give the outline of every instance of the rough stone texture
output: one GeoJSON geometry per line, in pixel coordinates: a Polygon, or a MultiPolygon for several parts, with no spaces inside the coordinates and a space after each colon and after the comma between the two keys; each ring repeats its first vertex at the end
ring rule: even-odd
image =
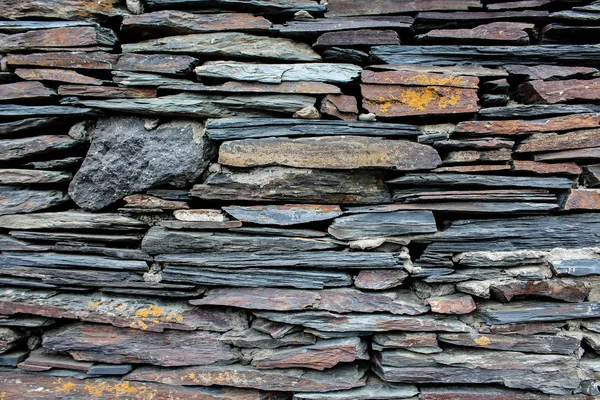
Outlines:
{"type": "Polygon", "coordinates": [[[150,133],[145,130],[143,118],[111,118],[99,120],[91,132],[92,144],[85,160],[69,187],[69,195],[80,207],[90,210],[99,210],[118,201],[125,196],[169,182],[183,183],[193,181],[204,171],[212,154],[211,146],[202,135],[202,125],[189,121],[176,121],[162,125],[150,133]],[[177,153],[161,151],[165,145],[177,150],[177,153]]]}
{"type": "Polygon", "coordinates": [[[463,43],[474,44],[483,44],[492,45],[496,44],[519,45],[525,45],[529,44],[529,36],[527,32],[534,28],[534,24],[507,22],[495,22],[488,24],[480,25],[471,29],[445,29],[433,30],[421,35],[417,35],[417,41],[423,43],[430,43],[441,44],[445,43],[452,44],[459,44],[463,43]]]}
{"type": "Polygon", "coordinates": [[[234,218],[243,222],[248,222],[263,225],[279,225],[283,226],[300,224],[333,219],[341,215],[342,212],[339,206],[311,205],[282,205],[278,206],[255,206],[247,207],[235,206],[225,207],[222,209],[234,218]]]}
{"type": "Polygon", "coordinates": [[[397,211],[388,213],[372,213],[358,214],[336,218],[328,230],[331,236],[341,240],[351,240],[366,239],[390,236],[400,236],[413,234],[437,232],[437,228],[432,213],[427,211],[397,211]]]}

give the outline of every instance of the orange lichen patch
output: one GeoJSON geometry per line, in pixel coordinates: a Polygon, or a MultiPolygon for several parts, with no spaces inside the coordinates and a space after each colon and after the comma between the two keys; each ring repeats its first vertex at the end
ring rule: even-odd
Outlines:
{"type": "Polygon", "coordinates": [[[489,345],[491,341],[490,340],[488,337],[484,336],[477,337],[479,338],[474,339],[474,342],[481,346],[485,346],[489,345]]]}
{"type": "Polygon", "coordinates": [[[479,81],[477,77],[448,74],[420,72],[402,71],[389,71],[377,72],[366,70],[362,72],[362,79],[363,83],[417,86],[437,86],[463,88],[477,89],[479,81]]]}
{"type": "Polygon", "coordinates": [[[56,386],[54,390],[61,393],[68,393],[74,389],[76,385],[72,382],[65,382],[62,378],[58,378],[56,382],[56,386]]]}
{"type": "Polygon", "coordinates": [[[90,301],[88,304],[89,307],[99,307],[101,302],[99,301],[90,301]]]}

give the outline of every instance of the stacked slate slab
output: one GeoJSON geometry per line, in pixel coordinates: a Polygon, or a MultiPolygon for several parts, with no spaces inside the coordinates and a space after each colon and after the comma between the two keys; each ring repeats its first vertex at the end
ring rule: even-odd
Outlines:
{"type": "Polygon", "coordinates": [[[0,8],[0,398],[264,400],[476,400],[591,400],[600,394],[600,1],[412,0],[278,0],[4,0],[0,8]]]}

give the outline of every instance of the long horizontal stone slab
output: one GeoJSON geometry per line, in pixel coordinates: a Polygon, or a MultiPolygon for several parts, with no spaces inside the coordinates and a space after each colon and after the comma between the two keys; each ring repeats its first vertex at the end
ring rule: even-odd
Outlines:
{"type": "Polygon", "coordinates": [[[31,213],[45,210],[60,205],[69,201],[69,199],[65,192],[54,190],[34,190],[26,188],[22,188],[11,186],[0,186],[0,215],[6,215],[24,213],[31,213]]]}
{"type": "Polygon", "coordinates": [[[600,111],[600,106],[583,104],[562,104],[558,105],[544,104],[528,104],[526,105],[520,104],[509,106],[484,108],[478,111],[478,115],[487,119],[503,119],[526,118],[536,119],[548,117],[575,114],[586,114],[600,111]]]}
{"type": "Polygon", "coordinates": [[[7,0],[0,5],[0,13],[5,19],[16,20],[21,19],[25,15],[30,19],[46,19],[67,20],[88,19],[104,21],[112,17],[116,17],[120,15],[120,10],[116,7],[118,2],[113,0],[100,3],[94,0],[84,0],[75,2],[67,0],[7,0]]]}
{"type": "Polygon", "coordinates": [[[85,21],[0,21],[0,32],[10,34],[17,33],[21,33],[29,31],[44,29],[50,29],[68,27],[94,26],[98,26],[97,23],[85,21]]]}
{"type": "Polygon", "coordinates": [[[222,143],[219,152],[219,163],[235,167],[250,167],[276,165],[300,168],[341,169],[368,168],[392,169],[407,171],[421,169],[432,169],[439,165],[441,161],[437,152],[429,146],[402,140],[385,140],[380,138],[351,136],[353,137],[318,137],[293,139],[283,138],[247,139],[222,143]]]}
{"type": "Polygon", "coordinates": [[[299,325],[327,332],[375,332],[398,331],[434,331],[457,332],[468,332],[471,328],[459,320],[451,317],[440,318],[439,316],[428,315],[422,316],[400,316],[382,313],[359,314],[355,313],[345,314],[338,314],[329,312],[317,311],[291,312],[282,313],[282,312],[261,311],[253,312],[256,316],[277,322],[299,325]]]}
{"type": "Polygon", "coordinates": [[[566,259],[550,260],[549,263],[554,273],[558,276],[583,276],[600,275],[600,258],[593,258],[591,259],[566,259]]]}
{"type": "Polygon", "coordinates": [[[148,0],[147,3],[152,9],[175,8],[181,7],[208,8],[214,7],[215,5],[226,9],[250,9],[260,13],[295,13],[299,11],[315,12],[320,13],[326,11],[326,6],[318,4],[311,0],[281,0],[274,3],[269,0],[148,0]]]}
{"type": "Polygon", "coordinates": [[[91,108],[81,107],[59,106],[47,105],[49,106],[31,106],[11,104],[0,104],[0,117],[20,118],[54,116],[75,117],[89,116],[98,113],[91,108]]]}
{"type": "Polygon", "coordinates": [[[341,94],[341,89],[335,85],[321,82],[304,81],[273,83],[247,82],[242,81],[227,81],[221,84],[206,85],[199,83],[191,83],[172,85],[161,85],[158,90],[181,92],[216,93],[258,93],[303,94],[308,95],[337,94],[341,94]]]}
{"type": "Polygon", "coordinates": [[[537,80],[528,82],[520,85],[518,89],[520,97],[524,99],[526,103],[531,103],[540,102],[552,104],[573,101],[581,102],[584,101],[593,101],[600,96],[600,79],[594,79],[582,80],[572,79],[574,80],[554,81],[541,81],[537,80]]]}
{"type": "Polygon", "coordinates": [[[86,26],[88,27],[69,27],[32,31],[10,35],[0,38],[0,51],[6,52],[30,50],[60,50],[63,48],[80,48],[98,46],[112,48],[118,43],[118,41],[113,31],[106,28],[86,26]]]}
{"type": "Polygon", "coordinates": [[[361,79],[363,83],[383,85],[421,86],[427,87],[432,86],[452,87],[466,89],[479,89],[479,78],[471,76],[462,76],[458,74],[447,74],[433,73],[422,71],[393,70],[385,71],[375,71],[367,69],[362,72],[361,79]]]}
{"type": "Polygon", "coordinates": [[[240,359],[241,355],[239,351],[230,347],[219,340],[219,335],[202,331],[187,332],[172,330],[160,333],[131,329],[118,328],[108,325],[85,324],[79,323],[64,326],[54,330],[45,332],[43,336],[43,347],[50,350],[69,353],[77,360],[83,361],[106,362],[114,364],[131,363],[139,363],[157,365],[169,367],[196,365],[208,365],[216,363],[231,363],[240,359]]]}
{"type": "Polygon", "coordinates": [[[462,346],[507,351],[513,351],[544,354],[558,354],[567,355],[574,354],[579,348],[581,340],[573,337],[565,336],[535,335],[511,335],[489,334],[482,335],[464,334],[453,334],[443,333],[438,335],[438,341],[458,346],[462,346]]]}
{"type": "Polygon", "coordinates": [[[140,271],[145,272],[149,269],[146,261],[126,260],[112,259],[107,257],[53,253],[49,252],[39,253],[17,252],[9,252],[0,255],[0,263],[5,266],[45,267],[50,268],[74,268],[78,267],[130,271],[140,271]]]}
{"type": "Polygon", "coordinates": [[[273,26],[273,30],[285,36],[300,37],[304,35],[320,35],[330,33],[334,33],[339,34],[341,39],[344,34],[348,33],[380,29],[385,29],[389,31],[411,31],[414,18],[407,16],[402,16],[384,17],[378,16],[376,17],[344,18],[337,18],[333,17],[313,19],[287,21],[285,24],[273,26]]]}
{"type": "Polygon", "coordinates": [[[55,68],[74,69],[97,70],[111,70],[117,62],[119,55],[101,52],[60,52],[47,53],[19,54],[7,54],[7,64],[12,67],[34,67],[55,68]]]}
{"type": "Polygon", "coordinates": [[[199,386],[206,386],[221,385],[272,391],[307,392],[317,391],[324,392],[362,387],[366,384],[365,370],[354,364],[334,368],[324,372],[307,370],[298,368],[288,369],[261,370],[251,366],[241,365],[211,366],[205,366],[170,369],[151,367],[138,368],[127,376],[129,380],[164,383],[168,385],[199,386]]]}
{"type": "MultiPolygon", "coordinates": [[[[184,55],[143,54],[127,53],[120,56],[113,68],[114,71],[123,71],[146,72],[157,73],[171,75],[186,75],[190,73],[192,69],[199,61],[192,57],[184,55]]],[[[143,16],[150,14],[141,14],[143,16]]]]}
{"type": "Polygon", "coordinates": [[[583,302],[588,296],[591,290],[582,282],[575,282],[570,280],[552,279],[541,281],[519,281],[503,283],[492,283],[490,286],[490,291],[494,297],[504,302],[510,301],[514,298],[530,297],[543,298],[549,298],[571,302],[583,302]]]}
{"type": "Polygon", "coordinates": [[[567,150],[585,148],[596,147],[600,147],[600,129],[594,129],[590,130],[580,130],[559,135],[552,135],[530,138],[524,141],[517,147],[516,152],[523,153],[567,150]]]}
{"type": "Polygon", "coordinates": [[[97,86],[105,84],[105,81],[84,75],[72,70],[52,68],[40,68],[36,69],[24,68],[15,68],[15,74],[22,79],[33,81],[44,81],[77,84],[95,85],[97,86]]]}
{"type": "MultiPolygon", "coordinates": [[[[83,100],[79,102],[85,106],[121,112],[155,115],[166,115],[187,116],[197,118],[246,117],[266,117],[274,115],[290,116],[300,109],[314,105],[315,97],[297,94],[270,94],[246,95],[242,94],[230,96],[219,95],[180,94],[148,99],[120,99],[98,100],[83,100]]],[[[2,108],[0,104],[0,115],[2,115],[2,108]]]]}
{"type": "Polygon", "coordinates": [[[242,331],[229,331],[222,335],[220,339],[223,342],[239,348],[262,349],[272,349],[289,346],[300,346],[313,344],[317,341],[315,336],[302,332],[294,331],[280,336],[274,337],[268,334],[252,328],[242,331]]]}
{"type": "Polygon", "coordinates": [[[417,43],[446,44],[496,45],[513,45],[518,46],[527,45],[531,42],[527,31],[532,31],[535,26],[534,24],[521,22],[493,22],[487,24],[479,25],[470,29],[434,29],[416,37],[417,43]]]}
{"type": "Polygon", "coordinates": [[[284,137],[355,135],[363,136],[410,137],[418,136],[423,134],[415,125],[334,120],[315,120],[281,119],[271,118],[267,119],[255,118],[248,119],[233,118],[215,119],[207,121],[206,132],[211,139],[220,141],[229,140],[286,136],[284,137]]]}
{"type": "Polygon", "coordinates": [[[103,213],[90,213],[79,211],[61,211],[63,212],[45,213],[39,213],[27,215],[9,215],[0,217],[0,227],[7,229],[25,230],[48,229],[66,230],[67,229],[109,229],[124,230],[129,228],[133,229],[146,227],[146,224],[136,219],[117,214],[103,213]]]}
{"type": "Polygon", "coordinates": [[[158,96],[155,88],[134,88],[116,87],[102,86],[80,85],[61,85],[58,89],[58,94],[62,96],[73,96],[83,98],[119,98],[153,98],[158,96]]]}
{"type": "Polygon", "coordinates": [[[321,57],[307,44],[284,38],[276,38],[265,36],[259,36],[235,32],[221,32],[217,33],[205,33],[175,36],[158,39],[153,39],[136,43],[122,44],[123,53],[151,53],[186,54],[198,57],[204,57],[208,56],[219,57],[248,58],[268,60],[276,60],[298,62],[307,62],[320,61],[321,57]]]}
{"type": "Polygon", "coordinates": [[[540,133],[572,130],[576,129],[597,128],[600,124],[600,114],[591,113],[593,114],[580,114],[533,120],[516,120],[464,121],[459,123],[456,128],[456,132],[468,134],[516,135],[532,133],[540,133]]]}
{"type": "Polygon", "coordinates": [[[338,171],[281,167],[269,167],[249,169],[230,169],[222,168],[220,172],[213,174],[202,184],[195,185],[190,192],[190,196],[206,200],[234,201],[243,200],[331,204],[375,204],[391,202],[391,196],[383,181],[382,175],[376,172],[366,171],[338,171]]]}
{"type": "Polygon", "coordinates": [[[387,181],[388,184],[395,185],[409,185],[451,187],[462,186],[495,187],[520,187],[550,189],[569,189],[576,185],[574,181],[568,178],[552,177],[547,178],[543,177],[498,176],[492,175],[482,175],[455,173],[433,174],[429,172],[424,174],[409,174],[387,181]]]}
{"type": "Polygon", "coordinates": [[[328,16],[351,16],[380,15],[417,12],[426,11],[458,11],[462,10],[466,11],[472,7],[476,8],[481,5],[476,1],[459,1],[455,0],[445,1],[430,0],[426,1],[414,0],[398,2],[393,0],[376,0],[370,3],[362,3],[349,0],[339,0],[328,6],[328,16]]]}
{"type": "Polygon", "coordinates": [[[0,140],[0,161],[16,161],[25,158],[41,155],[47,153],[56,152],[73,149],[81,146],[81,143],[66,135],[43,135],[21,138],[0,140]]]}
{"type": "Polygon", "coordinates": [[[531,302],[513,302],[509,304],[491,304],[478,308],[478,314],[481,315],[486,322],[494,325],[498,324],[515,323],[536,322],[559,321],[574,319],[578,319],[595,318],[600,317],[600,303],[595,302],[573,303],[537,302],[529,301],[531,302]]]}
{"type": "Polygon", "coordinates": [[[369,400],[378,398],[392,400],[412,398],[420,392],[415,386],[409,385],[394,384],[382,381],[374,376],[370,376],[365,387],[354,389],[324,393],[312,392],[314,393],[295,393],[294,398],[298,400],[369,400]]]}
{"type": "Polygon", "coordinates": [[[304,238],[261,235],[248,235],[214,232],[190,231],[175,231],[153,226],[145,236],[142,243],[142,250],[150,254],[171,253],[187,253],[194,252],[201,253],[207,256],[212,252],[224,252],[230,254],[235,251],[241,253],[246,252],[274,251],[283,253],[290,252],[325,250],[333,250],[342,246],[328,238],[304,238]]]}
{"type": "Polygon", "coordinates": [[[342,211],[339,206],[331,205],[311,205],[294,204],[290,205],[243,206],[233,206],[223,207],[223,210],[237,220],[245,222],[263,225],[275,225],[284,226],[301,224],[313,222],[330,220],[342,215],[342,211]]]}
{"type": "Polygon", "coordinates": [[[274,83],[302,81],[311,81],[335,83],[349,83],[360,75],[362,68],[351,64],[329,63],[307,63],[285,64],[262,64],[228,61],[212,61],[195,68],[196,75],[200,78],[213,78],[268,83],[274,83]]]}
{"type": "Polygon", "coordinates": [[[530,65],[539,64],[592,66],[597,65],[600,60],[600,49],[593,45],[580,45],[576,46],[564,45],[500,46],[447,45],[414,46],[400,45],[402,46],[374,46],[369,54],[377,60],[385,63],[392,64],[437,65],[443,66],[457,64],[464,62],[479,65],[500,66],[508,64],[519,64],[530,65]]]}
{"type": "Polygon", "coordinates": [[[230,310],[204,310],[190,305],[183,301],[152,299],[119,295],[108,295],[101,293],[70,294],[53,291],[2,287],[0,291],[0,314],[10,315],[17,314],[29,314],[51,318],[65,318],[97,323],[109,324],[117,327],[137,329],[154,332],[161,332],[165,329],[170,329],[192,331],[197,329],[221,332],[232,330],[242,330],[247,328],[247,322],[245,314],[230,310]]]}
{"type": "Polygon", "coordinates": [[[46,184],[67,182],[72,179],[72,175],[70,172],[60,171],[34,170],[30,169],[0,169],[0,184],[5,185],[29,185],[46,184]]]}
{"type": "Polygon", "coordinates": [[[368,239],[380,237],[397,236],[437,232],[437,228],[435,219],[431,211],[395,211],[393,212],[371,213],[357,214],[346,216],[336,218],[328,229],[329,234],[337,239],[344,240],[351,240],[368,239]]]}
{"type": "Polygon", "coordinates": [[[57,94],[55,91],[45,86],[39,82],[17,82],[0,85],[0,99],[3,101],[13,101],[49,99],[57,94]]]}

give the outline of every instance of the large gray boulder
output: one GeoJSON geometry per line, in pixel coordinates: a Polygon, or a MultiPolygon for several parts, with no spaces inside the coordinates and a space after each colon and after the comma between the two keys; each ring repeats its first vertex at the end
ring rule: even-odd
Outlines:
{"type": "Polygon", "coordinates": [[[96,211],[113,204],[128,195],[139,192],[167,183],[178,185],[194,182],[207,166],[214,151],[209,140],[204,134],[204,127],[202,123],[188,120],[176,120],[163,124],[152,130],[145,129],[143,117],[112,117],[99,119],[90,132],[92,140],[89,151],[81,167],[70,184],[69,194],[75,203],[86,210],[96,211]]]}

